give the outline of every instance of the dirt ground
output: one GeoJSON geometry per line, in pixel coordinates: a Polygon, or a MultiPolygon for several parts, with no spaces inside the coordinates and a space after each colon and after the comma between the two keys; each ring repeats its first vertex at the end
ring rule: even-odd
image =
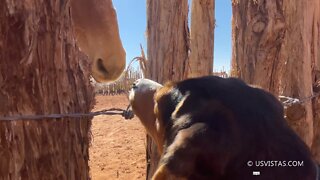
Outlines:
{"type": "MultiPolygon", "coordinates": [[[[92,133],[93,135],[92,144],[89,150],[90,152],[90,163],[89,161],[91,176],[93,180],[111,180],[115,179],[130,180],[140,180],[145,179],[145,167],[146,163],[145,158],[145,131],[137,118],[130,120],[125,120],[120,116],[96,116],[92,122],[92,133]]],[[[128,101],[125,95],[121,96],[96,96],[96,102],[95,111],[113,107],[124,108],[128,105],[128,101]]]]}

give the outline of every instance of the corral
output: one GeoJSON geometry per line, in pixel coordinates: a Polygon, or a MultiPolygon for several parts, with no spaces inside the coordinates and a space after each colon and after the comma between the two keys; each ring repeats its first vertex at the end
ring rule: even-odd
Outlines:
{"type": "MultiPolygon", "coordinates": [[[[119,117],[95,117],[93,127],[91,119],[96,97],[97,103],[94,110],[98,110],[118,106],[124,109],[126,105],[126,95],[132,82],[138,78],[145,77],[162,84],[171,81],[178,82],[190,78],[211,75],[231,76],[268,91],[276,97],[287,97],[285,114],[286,121],[310,151],[315,162],[320,162],[320,10],[320,0],[299,1],[267,0],[228,0],[232,14],[230,39],[233,48],[228,51],[231,60],[230,72],[213,73],[213,55],[216,23],[215,18],[215,3],[226,1],[204,0],[146,0],[146,54],[142,51],[140,59],[140,66],[143,76],[140,71],[128,70],[125,78],[111,84],[95,84],[95,90],[90,81],[92,77],[98,82],[108,82],[116,80],[125,69],[126,55],[122,42],[130,40],[132,36],[120,40],[117,13],[110,0],[33,0],[27,1],[7,0],[0,3],[0,179],[8,180],[23,179],[75,179],[84,180],[92,178],[105,179],[152,179],[154,172],[169,171],[158,167],[159,156],[156,145],[149,136],[145,137],[145,133],[136,119],[132,121],[125,121],[119,117]]],[[[149,113],[153,115],[155,108],[151,107],[149,113]]],[[[156,176],[161,180],[166,176],[156,176]]]]}

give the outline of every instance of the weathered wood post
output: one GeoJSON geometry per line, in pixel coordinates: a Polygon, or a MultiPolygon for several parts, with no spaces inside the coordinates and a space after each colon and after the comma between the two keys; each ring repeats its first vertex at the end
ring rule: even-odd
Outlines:
{"type": "Polygon", "coordinates": [[[192,0],[191,17],[191,28],[190,33],[191,39],[190,43],[191,49],[189,59],[189,63],[187,75],[189,77],[197,77],[207,75],[211,75],[213,70],[213,61],[214,39],[215,17],[215,0],[192,0]]]}
{"type": "MultiPolygon", "coordinates": [[[[160,83],[164,83],[168,81],[176,81],[186,79],[184,78],[211,74],[212,70],[213,56],[213,39],[214,17],[214,0],[202,0],[193,2],[193,8],[195,12],[191,15],[195,22],[191,22],[191,26],[195,29],[191,29],[191,33],[194,33],[191,40],[191,45],[194,41],[194,44],[190,46],[190,41],[188,23],[188,0],[183,0],[179,1],[173,0],[162,1],[156,0],[147,0],[147,40],[148,44],[147,63],[148,65],[146,77],[160,83]],[[191,49],[192,60],[189,59],[190,51],[191,49]],[[202,34],[198,32],[202,30],[202,34]],[[203,65],[198,66],[199,63],[203,65]]],[[[159,157],[155,143],[154,144],[149,136],[147,138],[147,179],[151,178],[157,167],[159,157]]]]}
{"type": "MultiPolygon", "coordinates": [[[[315,93],[319,92],[316,87],[319,82],[320,62],[320,2],[317,0],[304,1],[294,0],[290,1],[274,0],[262,1],[240,0],[232,0],[233,12],[232,29],[233,35],[232,76],[236,76],[244,80],[248,83],[258,85],[276,95],[282,95],[302,99],[309,97],[315,93]]],[[[319,110],[320,97],[304,102],[297,112],[298,114],[289,119],[289,123],[306,143],[311,147],[319,162],[320,159],[320,133],[319,129],[320,121],[319,110]]]]}
{"type": "MultiPolygon", "coordinates": [[[[59,1],[37,0],[29,1],[7,0],[0,3],[0,116],[31,114],[43,114],[79,112],[86,113],[92,109],[93,101],[93,92],[88,79],[89,75],[86,58],[81,57],[75,43],[70,13],[69,0],[59,1]]],[[[87,118],[66,118],[61,119],[0,122],[0,179],[81,179],[85,180],[89,179],[89,169],[88,164],[91,120],[87,118]]]]}
{"type": "MultiPolygon", "coordinates": [[[[180,80],[184,78],[186,74],[189,46],[188,14],[188,0],[183,0],[179,1],[173,0],[162,1],[156,0],[147,0],[147,35],[148,51],[147,55],[148,61],[148,69],[149,71],[146,75],[146,77],[161,83],[171,80],[180,80]]],[[[155,171],[159,160],[159,156],[157,152],[156,144],[155,144],[148,135],[147,138],[147,179],[151,179],[151,178],[155,171]]]]}

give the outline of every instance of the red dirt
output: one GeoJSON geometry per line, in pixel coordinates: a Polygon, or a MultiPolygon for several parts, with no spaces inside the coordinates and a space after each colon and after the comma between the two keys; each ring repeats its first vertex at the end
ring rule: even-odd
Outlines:
{"type": "MultiPolygon", "coordinates": [[[[96,116],[92,122],[92,144],[89,150],[90,152],[90,163],[89,161],[91,176],[93,180],[114,180],[112,179],[134,180],[145,179],[145,169],[146,165],[145,156],[145,130],[137,118],[130,120],[125,120],[120,116],[96,116]]],[[[94,111],[100,110],[113,107],[124,108],[128,105],[128,99],[124,96],[96,96],[96,104],[94,111]]]]}

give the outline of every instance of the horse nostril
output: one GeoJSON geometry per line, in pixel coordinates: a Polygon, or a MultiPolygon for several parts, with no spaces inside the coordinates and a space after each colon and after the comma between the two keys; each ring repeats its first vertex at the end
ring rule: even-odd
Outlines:
{"type": "Polygon", "coordinates": [[[135,83],[133,83],[132,86],[133,89],[136,89],[137,88],[137,84],[135,83]]]}
{"type": "Polygon", "coordinates": [[[104,74],[108,74],[109,72],[105,67],[103,63],[103,60],[99,58],[97,61],[97,66],[98,70],[104,74]]]}

